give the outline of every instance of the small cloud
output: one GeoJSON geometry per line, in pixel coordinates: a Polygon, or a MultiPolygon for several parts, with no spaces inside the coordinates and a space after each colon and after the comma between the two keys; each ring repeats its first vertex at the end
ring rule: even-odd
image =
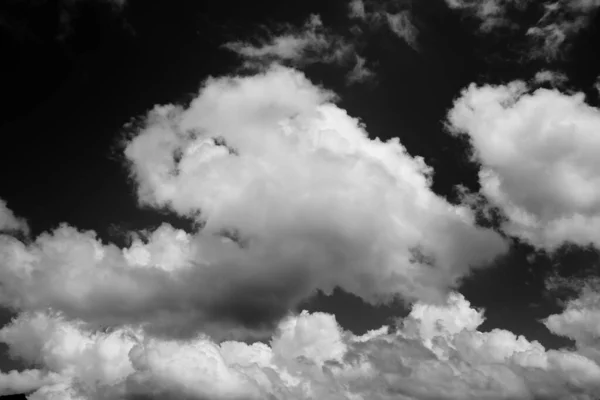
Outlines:
{"type": "Polygon", "coordinates": [[[375,79],[375,75],[373,71],[366,66],[366,59],[362,57],[357,55],[356,62],[353,69],[347,74],[347,80],[349,84],[366,82],[368,81],[372,81],[375,79]]]}
{"type": "MultiPolygon", "coordinates": [[[[589,25],[592,17],[600,6],[600,0],[554,0],[543,4],[543,12],[535,24],[526,28],[525,33],[531,43],[528,50],[528,57],[552,59],[560,58],[569,47],[571,38],[575,36],[589,25]]],[[[522,28],[514,19],[508,16],[509,12],[521,13],[528,9],[539,6],[537,2],[532,0],[483,0],[479,1],[467,0],[445,0],[450,8],[459,10],[480,21],[480,30],[485,33],[490,33],[499,29],[506,29],[517,30],[522,28]]]]}
{"type": "Polygon", "coordinates": [[[391,32],[411,46],[414,50],[418,48],[418,30],[414,24],[413,17],[411,10],[411,1],[374,1],[352,0],[349,4],[349,18],[357,20],[365,24],[371,29],[383,26],[387,26],[391,32]]]}
{"type": "Polygon", "coordinates": [[[349,8],[349,15],[348,13],[349,18],[354,19],[362,19],[364,20],[367,16],[365,10],[365,6],[363,0],[351,0],[348,6],[349,8]]]}
{"type": "Polygon", "coordinates": [[[263,70],[269,67],[274,62],[289,66],[300,67],[313,64],[328,64],[346,67],[355,64],[348,78],[350,84],[356,82],[357,74],[356,70],[364,72],[361,76],[363,80],[373,75],[367,68],[365,64],[365,59],[357,54],[357,50],[354,44],[342,36],[334,33],[325,27],[318,15],[311,15],[306,21],[302,27],[298,28],[288,25],[284,26],[282,34],[270,34],[266,39],[258,40],[258,44],[237,41],[225,43],[223,47],[236,53],[244,59],[244,68],[255,70],[263,70]]]}
{"type": "Polygon", "coordinates": [[[474,268],[483,268],[507,250],[507,242],[495,231],[477,226],[470,207],[452,204],[431,189],[432,169],[419,157],[410,156],[397,138],[384,141],[370,138],[363,124],[336,104],[336,94],[311,82],[299,71],[275,65],[264,72],[248,76],[228,76],[207,79],[189,106],[157,106],[128,140],[124,151],[140,204],[160,210],[166,209],[195,223],[187,232],[167,224],[135,236],[122,246],[101,242],[93,231],[82,231],[64,224],[25,243],[9,235],[0,235],[0,304],[25,312],[59,311],[64,318],[81,320],[87,330],[135,325],[148,335],[177,340],[202,334],[220,340],[268,337],[279,321],[318,291],[330,293],[337,287],[375,305],[399,299],[439,301],[474,268]]]}
{"type": "Polygon", "coordinates": [[[562,72],[546,70],[543,70],[536,73],[533,79],[533,83],[538,85],[547,84],[553,87],[562,87],[568,82],[568,77],[562,72]]]}

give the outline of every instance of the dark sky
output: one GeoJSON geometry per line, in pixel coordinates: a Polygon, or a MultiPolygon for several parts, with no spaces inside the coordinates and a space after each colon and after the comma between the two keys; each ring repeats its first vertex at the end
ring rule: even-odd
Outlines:
{"type": "MultiPolygon", "coordinates": [[[[347,1],[311,1],[212,2],[171,0],[131,0],[120,10],[103,1],[78,2],[10,0],[0,4],[0,128],[2,143],[0,196],[16,214],[26,218],[35,236],[64,222],[84,230],[95,230],[103,240],[120,243],[119,231],[148,228],[166,221],[183,228],[188,224],[171,213],[139,208],[118,148],[126,124],[158,104],[185,103],[193,97],[206,77],[235,72],[241,60],[220,45],[257,34],[259,27],[282,23],[301,24],[311,14],[320,14],[324,25],[348,33],[347,1]]],[[[523,55],[524,44],[517,42],[518,33],[484,35],[475,28],[476,22],[448,8],[443,0],[422,0],[412,6],[419,33],[416,49],[384,29],[368,31],[363,38],[365,55],[376,67],[375,82],[347,85],[335,65],[311,65],[303,68],[309,78],[335,90],[340,96],[339,106],[366,123],[370,134],[384,139],[397,136],[412,155],[421,155],[435,170],[433,190],[455,202],[457,198],[454,188],[459,183],[477,191],[477,166],[469,161],[464,142],[446,133],[443,120],[460,90],[472,82],[506,83],[515,79],[529,79],[540,69],[559,69],[568,75],[570,89],[588,92],[587,101],[594,105],[599,103],[592,86],[600,72],[600,24],[593,23],[580,36],[567,57],[558,60],[530,59],[523,55]]],[[[595,267],[599,261],[595,250],[565,249],[553,256],[543,255],[531,261],[532,248],[515,240],[512,250],[493,265],[469,276],[459,290],[474,306],[486,308],[485,331],[500,327],[539,341],[547,347],[557,348],[571,342],[551,334],[538,320],[562,309],[555,293],[548,293],[543,282],[561,266],[560,273],[570,277],[581,263],[595,267]]],[[[334,313],[341,325],[360,334],[407,312],[401,305],[374,307],[338,290],[331,296],[318,295],[303,307],[334,313]]],[[[0,362],[2,372],[13,368],[14,362],[5,357],[0,362]]],[[[2,311],[3,322],[8,322],[11,312],[2,311]]],[[[527,26],[526,19],[515,22],[527,26]]]]}

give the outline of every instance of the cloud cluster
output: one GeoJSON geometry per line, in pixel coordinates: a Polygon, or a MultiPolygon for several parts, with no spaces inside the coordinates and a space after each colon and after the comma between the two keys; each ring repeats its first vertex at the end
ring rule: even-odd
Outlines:
{"type": "Polygon", "coordinates": [[[505,231],[526,241],[539,248],[553,250],[566,242],[584,246],[589,245],[600,246],[600,168],[597,155],[600,150],[600,143],[597,132],[600,127],[600,111],[586,104],[583,93],[564,94],[556,90],[541,89],[531,92],[523,82],[515,82],[501,86],[471,86],[462,92],[448,115],[449,126],[455,134],[465,135],[473,147],[473,157],[481,166],[479,177],[482,193],[496,206],[503,210],[509,220],[504,225],[505,231]]]}
{"type": "Polygon", "coordinates": [[[225,43],[223,47],[236,53],[244,59],[244,67],[253,70],[263,70],[275,62],[289,66],[300,67],[316,63],[346,66],[352,66],[347,77],[348,83],[361,82],[368,80],[373,76],[373,72],[367,67],[365,59],[358,54],[358,50],[353,42],[342,36],[334,33],[323,25],[320,16],[313,14],[305,22],[303,26],[298,28],[288,24],[283,26],[280,33],[269,33],[268,37],[261,40],[256,45],[250,42],[238,41],[225,43]]]}
{"type": "MultiPolygon", "coordinates": [[[[269,342],[251,344],[233,341],[217,343],[202,335],[186,340],[160,339],[144,336],[134,329],[126,327],[108,332],[88,331],[81,322],[66,319],[57,314],[41,313],[25,313],[0,330],[0,340],[10,346],[12,356],[41,367],[58,379],[30,395],[31,400],[59,399],[129,399],[136,398],[233,399],[307,399],[339,400],[362,399],[491,399],[590,399],[600,395],[600,365],[580,351],[547,350],[538,343],[504,330],[495,330],[486,333],[476,330],[484,320],[482,310],[474,309],[461,295],[454,293],[441,305],[415,304],[410,314],[393,329],[385,326],[361,336],[343,330],[331,314],[305,312],[283,319],[269,342]]],[[[548,325],[554,327],[559,316],[552,316],[548,325]]]]}

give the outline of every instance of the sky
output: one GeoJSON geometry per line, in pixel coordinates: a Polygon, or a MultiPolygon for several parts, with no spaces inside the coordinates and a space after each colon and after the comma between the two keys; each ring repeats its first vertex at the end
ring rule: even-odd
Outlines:
{"type": "Polygon", "coordinates": [[[600,400],[600,135],[600,0],[364,0],[224,2],[169,0],[7,0],[0,5],[0,131],[2,139],[0,194],[0,397],[37,400],[187,399],[192,400],[600,400]]]}

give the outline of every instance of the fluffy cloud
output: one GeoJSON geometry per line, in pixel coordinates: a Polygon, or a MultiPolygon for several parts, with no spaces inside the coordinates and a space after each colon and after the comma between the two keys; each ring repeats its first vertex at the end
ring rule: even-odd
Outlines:
{"type": "Polygon", "coordinates": [[[579,352],[596,361],[596,363],[600,363],[600,346],[598,346],[598,339],[600,336],[600,281],[596,279],[588,282],[584,284],[580,292],[580,296],[569,301],[563,313],[552,315],[545,320],[545,324],[552,333],[569,338],[575,341],[579,352]]]}
{"type": "Polygon", "coordinates": [[[337,286],[374,304],[394,299],[439,301],[473,268],[484,266],[507,249],[504,239],[494,231],[476,227],[469,207],[452,205],[430,190],[431,169],[419,158],[410,156],[396,138],[385,142],[369,139],[363,125],[333,103],[334,94],[309,82],[300,72],[277,66],[264,73],[249,77],[209,79],[189,107],[159,106],[150,113],[144,127],[127,143],[125,150],[142,205],[171,210],[198,223],[198,231],[189,233],[166,226],[133,237],[131,245],[125,249],[99,241],[93,232],[81,232],[64,224],[26,244],[10,236],[0,236],[0,302],[16,310],[60,310],[66,317],[81,319],[94,328],[135,324],[150,333],[170,337],[189,337],[200,330],[214,337],[238,338],[268,334],[276,322],[318,290],[328,293],[337,286]]]}
{"type": "MultiPolygon", "coordinates": [[[[268,287],[276,283],[281,288],[291,285],[305,296],[317,289],[328,291],[336,285],[373,302],[399,294],[408,299],[439,298],[440,289],[452,284],[472,266],[489,261],[506,248],[503,240],[494,232],[473,227],[473,216],[467,208],[451,205],[430,190],[430,171],[421,159],[409,156],[396,138],[386,142],[369,139],[363,127],[331,102],[334,94],[313,85],[300,74],[292,70],[276,67],[263,74],[248,78],[210,79],[188,109],[165,107],[154,109],[144,130],[129,143],[126,150],[141,202],[154,207],[167,207],[181,215],[196,219],[203,224],[203,235],[216,235],[224,231],[237,231],[239,248],[226,256],[235,270],[247,271],[268,287]],[[468,242],[475,251],[465,253],[461,248],[468,242]]],[[[215,251],[211,264],[224,256],[215,251]]]]}
{"type": "Polygon", "coordinates": [[[581,245],[600,245],[600,178],[597,154],[600,148],[597,132],[600,126],[600,112],[585,103],[583,94],[564,94],[556,90],[539,89],[531,93],[523,82],[515,82],[504,86],[469,86],[456,101],[448,117],[450,127],[453,132],[467,136],[473,148],[473,158],[481,164],[479,176],[481,191],[494,205],[500,207],[509,219],[504,225],[506,232],[541,248],[553,250],[565,242],[581,245]]]}
{"type": "Polygon", "coordinates": [[[339,65],[344,66],[354,65],[349,74],[348,82],[352,83],[366,80],[371,77],[372,72],[365,64],[365,59],[359,56],[354,44],[342,36],[334,33],[324,27],[320,17],[316,15],[311,15],[302,27],[298,28],[290,25],[285,26],[280,34],[271,34],[257,45],[247,42],[238,41],[226,43],[224,47],[240,55],[245,61],[244,67],[252,69],[264,69],[274,62],[277,62],[297,67],[318,63],[339,65]]]}
{"type": "Polygon", "coordinates": [[[0,340],[8,344],[13,355],[27,362],[44,366],[61,380],[43,387],[29,398],[34,400],[59,399],[179,398],[192,399],[322,399],[327,400],[382,399],[565,399],[589,399],[600,394],[600,366],[592,359],[570,350],[547,350],[536,342],[500,329],[485,333],[477,330],[484,319],[482,310],[475,310],[460,294],[451,294],[445,303],[436,306],[420,303],[415,304],[409,316],[400,322],[392,334],[387,326],[359,337],[341,329],[331,314],[305,312],[283,319],[269,343],[214,342],[202,335],[188,340],[162,340],[143,336],[129,328],[103,333],[87,331],[81,323],[66,320],[59,315],[36,313],[23,314],[0,331],[0,340]]]}

